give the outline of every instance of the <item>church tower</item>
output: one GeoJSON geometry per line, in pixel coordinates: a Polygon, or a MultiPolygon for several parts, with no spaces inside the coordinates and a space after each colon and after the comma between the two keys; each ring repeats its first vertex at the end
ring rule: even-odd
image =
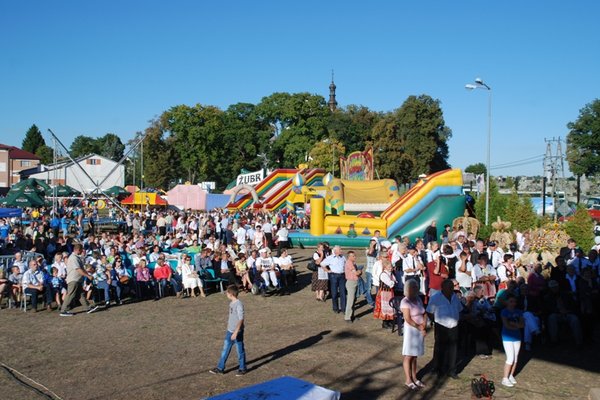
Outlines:
{"type": "Polygon", "coordinates": [[[337,108],[338,102],[337,104],[336,97],[336,86],[334,82],[334,73],[332,69],[332,76],[331,83],[329,86],[330,92],[328,105],[331,112],[334,112],[337,108]]]}

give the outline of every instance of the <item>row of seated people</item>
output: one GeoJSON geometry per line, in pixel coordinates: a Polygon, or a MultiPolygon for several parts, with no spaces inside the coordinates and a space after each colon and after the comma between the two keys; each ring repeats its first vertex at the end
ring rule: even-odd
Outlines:
{"type": "MultiPolygon", "coordinates": [[[[173,291],[178,298],[186,294],[192,297],[205,296],[204,288],[206,284],[227,282],[234,283],[246,290],[251,290],[253,286],[264,294],[271,290],[289,292],[289,288],[296,280],[296,272],[291,258],[284,249],[280,257],[271,257],[267,249],[258,252],[254,251],[248,256],[241,252],[237,254],[228,251],[218,252],[206,249],[197,254],[179,254],[175,256],[160,253],[150,263],[147,256],[132,257],[128,254],[117,254],[109,258],[96,252],[90,252],[85,259],[85,267],[92,279],[84,279],[84,288],[87,298],[109,306],[112,300],[116,304],[121,304],[124,297],[130,295],[139,300],[151,298],[158,299],[173,291]]],[[[43,297],[45,306],[50,310],[54,301],[60,308],[66,292],[66,266],[59,255],[53,264],[47,266],[43,258],[31,262],[35,272],[21,271],[18,265],[13,266],[11,274],[7,277],[0,271],[0,295],[12,298],[15,302],[22,299],[24,292],[32,298],[31,305],[36,309],[39,295],[43,297]],[[39,287],[30,287],[32,276],[35,282],[40,281],[39,287]],[[26,282],[23,286],[23,279],[26,275],[26,282]]]]}

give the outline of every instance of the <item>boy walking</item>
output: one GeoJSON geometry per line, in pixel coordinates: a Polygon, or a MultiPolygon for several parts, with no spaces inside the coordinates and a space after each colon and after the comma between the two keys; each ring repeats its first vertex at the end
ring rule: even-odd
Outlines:
{"type": "Polygon", "coordinates": [[[220,359],[217,367],[208,371],[213,374],[224,374],[226,361],[234,344],[236,345],[239,363],[239,369],[235,376],[243,376],[246,372],[246,358],[243,340],[244,326],[244,308],[242,303],[238,298],[239,291],[236,285],[230,285],[226,291],[227,298],[230,300],[229,309],[229,315],[226,336],[225,334],[224,344],[220,359]]]}

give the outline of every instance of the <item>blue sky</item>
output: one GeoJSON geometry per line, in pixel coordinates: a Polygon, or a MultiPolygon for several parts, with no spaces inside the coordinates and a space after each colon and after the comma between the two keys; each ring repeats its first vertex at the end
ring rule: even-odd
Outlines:
{"type": "MultiPolygon", "coordinates": [[[[492,166],[544,154],[544,137],[567,136],[566,124],[576,118],[581,107],[600,95],[600,36],[598,32],[599,1],[360,1],[226,1],[212,2],[190,1],[13,1],[0,1],[0,142],[19,146],[28,127],[34,122],[45,132],[50,127],[68,145],[77,134],[99,136],[111,131],[126,140],[148,125],[147,121],[176,104],[212,104],[224,108],[235,102],[256,102],[275,91],[306,91],[327,96],[330,71],[334,67],[340,105],[361,104],[384,112],[399,107],[408,95],[425,93],[441,100],[447,125],[454,131],[450,144],[450,163],[457,168],[485,159],[487,123],[487,95],[484,91],[466,92],[464,85],[481,76],[493,89],[493,143],[492,166]]],[[[493,171],[497,174],[541,174],[541,162],[493,171]]]]}

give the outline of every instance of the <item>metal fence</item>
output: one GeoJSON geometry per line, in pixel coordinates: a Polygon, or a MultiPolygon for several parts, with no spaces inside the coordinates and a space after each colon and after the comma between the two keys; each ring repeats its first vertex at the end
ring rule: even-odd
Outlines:
{"type": "MultiPolygon", "coordinates": [[[[10,272],[10,271],[15,259],[15,255],[5,255],[0,257],[0,269],[6,271],[7,276],[10,272]]],[[[39,256],[43,256],[42,254],[28,251],[21,251],[22,259],[27,265],[31,259],[35,259],[39,256]]]]}

